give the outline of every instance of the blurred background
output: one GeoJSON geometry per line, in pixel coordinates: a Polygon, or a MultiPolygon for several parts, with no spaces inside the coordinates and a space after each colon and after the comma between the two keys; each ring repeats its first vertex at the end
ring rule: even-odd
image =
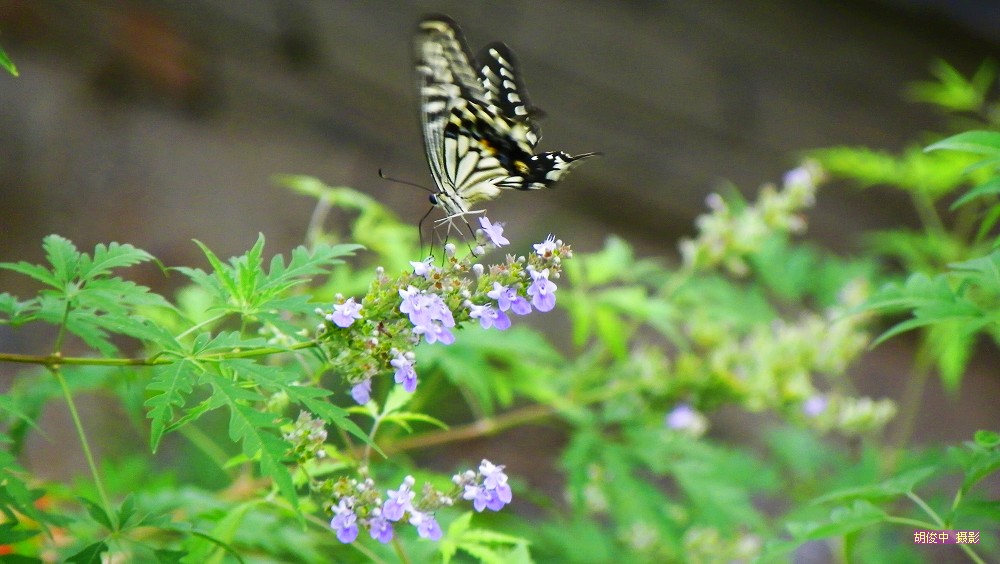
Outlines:
{"type": "MultiPolygon", "coordinates": [[[[444,12],[461,24],[474,52],[490,41],[503,40],[518,54],[533,103],[546,111],[542,150],[602,151],[551,192],[507,194],[487,206],[493,219],[503,221],[515,246],[538,241],[551,231],[581,251],[597,250],[609,234],[624,235],[646,256],[675,256],[677,238],[694,233],[693,218],[704,211],[705,195],[730,183],[749,196],[796,164],[800,150],[836,145],[863,145],[896,152],[944,123],[929,107],[903,101],[908,83],[930,79],[930,63],[940,57],[967,75],[1000,52],[1000,8],[992,1],[703,0],[699,2],[566,0],[373,2],[324,0],[0,1],[0,42],[19,68],[20,78],[0,75],[0,261],[41,260],[41,237],[58,232],[86,250],[99,242],[129,242],[149,251],[169,265],[207,266],[191,239],[200,239],[222,257],[244,252],[262,231],[270,252],[285,252],[302,241],[314,203],[276,187],[270,177],[282,173],[314,175],[331,185],[347,185],[372,195],[415,224],[428,209],[425,192],[378,178],[379,167],[398,178],[431,186],[418,126],[411,43],[417,20],[427,12],[444,12]]],[[[898,194],[832,185],[821,190],[807,236],[844,255],[858,249],[860,230],[916,222],[910,202],[898,194]]],[[[984,358],[975,363],[958,399],[930,402],[918,428],[925,440],[966,440],[974,429],[996,425],[997,365],[984,358]]],[[[860,393],[898,398],[899,380],[907,376],[911,345],[902,337],[880,346],[856,375],[860,393]]],[[[26,280],[0,271],[0,289],[24,295],[26,280]]],[[[154,270],[143,283],[162,291],[166,281],[154,270]]],[[[16,349],[18,336],[4,335],[2,342],[16,349]]],[[[935,380],[927,393],[942,394],[935,380]]],[[[0,376],[15,369],[2,364],[0,376]]]]}

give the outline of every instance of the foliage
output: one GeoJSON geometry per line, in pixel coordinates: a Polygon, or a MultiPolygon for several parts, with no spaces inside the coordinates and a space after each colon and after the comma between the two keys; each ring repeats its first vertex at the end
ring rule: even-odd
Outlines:
{"type": "Polygon", "coordinates": [[[15,77],[19,75],[17,68],[13,62],[2,48],[0,48],[0,67],[2,67],[15,77]]]}
{"type": "MultiPolygon", "coordinates": [[[[1000,260],[996,246],[998,134],[978,129],[899,156],[863,149],[824,149],[750,201],[712,196],[695,237],[680,244],[681,264],[636,257],[628,242],[612,237],[595,253],[578,253],[554,236],[501,258],[493,249],[509,245],[501,227],[484,218],[475,240],[446,245],[437,257],[419,261],[415,231],[367,196],[302,177],[282,177],[280,183],[320,202],[320,212],[339,206],[358,215],[348,242],[312,223],[308,244],[267,260],[263,235],[245,254],[225,260],[198,242],[209,268],[171,267],[189,282],[171,299],[119,276],[123,270],[157,262],[148,252],[116,242],[84,252],[55,234],[44,239],[45,264],[3,263],[0,268],[31,278],[40,290],[27,299],[0,293],[0,324],[48,326],[47,354],[0,352],[0,361],[33,366],[11,377],[0,405],[4,420],[0,441],[0,550],[28,561],[258,562],[395,561],[566,562],[781,561],[817,547],[844,561],[918,561],[929,558],[912,539],[913,530],[982,530],[980,544],[955,547],[975,562],[999,546],[992,530],[1000,510],[983,485],[1000,470],[1000,435],[986,429],[960,445],[922,447],[887,444],[882,431],[899,409],[890,399],[858,396],[847,371],[863,369],[872,331],[893,322],[876,343],[910,330],[920,331],[924,368],[933,363],[951,390],[959,390],[977,335],[996,339],[1000,260]],[[819,184],[831,175],[854,178],[862,187],[893,186],[910,196],[926,224],[922,232],[895,230],[871,234],[864,256],[844,259],[797,240],[819,184]],[[57,455],[82,449],[87,475],[57,482],[23,457],[31,437],[47,435],[41,413],[55,408],[69,412],[76,439],[50,434],[57,455]],[[557,306],[567,329],[541,333],[530,322],[557,306]],[[960,217],[948,228],[937,208],[949,200],[960,217]],[[540,424],[559,436],[558,447],[533,437],[540,424]],[[128,433],[148,439],[148,447],[124,443],[128,433]],[[752,441],[740,434],[748,426],[761,430],[752,441]],[[79,405],[101,405],[103,419],[79,405]]],[[[969,80],[939,65],[940,87],[921,85],[912,95],[952,111],[986,113],[989,66],[969,80]]]]}

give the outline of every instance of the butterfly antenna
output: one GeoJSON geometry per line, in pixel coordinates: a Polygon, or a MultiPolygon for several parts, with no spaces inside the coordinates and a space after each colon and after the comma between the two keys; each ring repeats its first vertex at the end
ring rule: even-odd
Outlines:
{"type": "Polygon", "coordinates": [[[378,174],[381,179],[414,187],[418,188],[431,193],[435,193],[435,191],[425,186],[412,182],[404,180],[391,177],[385,174],[381,168],[378,169],[378,174]]]}

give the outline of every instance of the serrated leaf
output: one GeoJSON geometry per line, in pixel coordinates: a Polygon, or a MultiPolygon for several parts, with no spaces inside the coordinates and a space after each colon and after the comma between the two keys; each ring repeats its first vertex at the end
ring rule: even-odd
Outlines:
{"type": "Polygon", "coordinates": [[[66,283],[73,279],[76,275],[80,254],[73,243],[66,238],[56,235],[49,235],[43,239],[43,248],[45,251],[46,257],[52,267],[52,271],[56,280],[61,285],[66,283]]]}
{"type": "Polygon", "coordinates": [[[358,425],[348,418],[348,414],[345,410],[327,402],[310,398],[295,397],[294,392],[290,395],[303,404],[308,410],[324,419],[328,422],[350,433],[364,442],[380,454],[385,455],[381,450],[371,439],[365,431],[361,429],[358,425]]]}
{"type": "Polygon", "coordinates": [[[0,263],[0,268],[19,273],[32,278],[40,282],[45,285],[62,290],[63,285],[56,278],[48,268],[22,261],[17,263],[0,263]]]}
{"type": "Polygon", "coordinates": [[[196,371],[200,371],[195,364],[189,361],[183,360],[170,365],[157,366],[153,368],[153,376],[146,389],[155,393],[145,401],[145,406],[150,409],[147,415],[151,422],[150,439],[152,453],[156,453],[161,440],[167,427],[173,419],[174,413],[174,407],[183,407],[186,401],[186,396],[190,395],[193,390],[196,371]]]}
{"type": "Polygon", "coordinates": [[[224,378],[211,375],[211,383],[230,409],[229,435],[232,440],[240,442],[244,454],[249,458],[257,460],[263,474],[274,480],[280,491],[293,508],[298,509],[298,498],[291,475],[283,462],[290,445],[276,434],[278,421],[275,415],[261,412],[241,403],[248,399],[260,399],[257,395],[247,390],[241,390],[224,378]]]}
{"type": "Polygon", "coordinates": [[[101,244],[96,245],[92,258],[85,254],[80,257],[78,276],[82,281],[108,274],[115,268],[132,266],[154,260],[153,256],[148,253],[129,244],[120,244],[113,242],[107,245],[101,244]]]}
{"type": "MultiPolygon", "coordinates": [[[[206,258],[209,262],[215,274],[214,278],[214,282],[219,283],[216,287],[224,289],[229,296],[236,296],[239,294],[235,279],[231,272],[221,260],[205,245],[196,239],[195,244],[201,249],[206,258]]],[[[181,271],[187,274],[195,274],[199,273],[204,274],[201,270],[182,268],[181,271]]],[[[200,278],[204,281],[204,277],[200,278]]]]}

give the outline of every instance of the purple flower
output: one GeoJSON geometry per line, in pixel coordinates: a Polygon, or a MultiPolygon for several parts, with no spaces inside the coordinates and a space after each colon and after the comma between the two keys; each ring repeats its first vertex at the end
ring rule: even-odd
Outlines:
{"type": "Polygon", "coordinates": [[[353,511],[349,498],[342,498],[337,506],[333,507],[334,515],[330,523],[330,527],[335,530],[339,541],[346,544],[354,541],[358,535],[358,527],[356,522],[357,518],[353,511]]]}
{"type": "Polygon", "coordinates": [[[479,468],[479,475],[482,479],[482,484],[466,484],[463,499],[472,500],[474,509],[478,512],[488,509],[497,512],[512,501],[512,491],[507,482],[508,478],[503,471],[503,466],[497,466],[484,459],[479,468]]]}
{"type": "Polygon", "coordinates": [[[825,411],[828,405],[828,401],[826,397],[822,395],[814,395],[804,402],[802,406],[802,410],[805,415],[809,417],[816,417],[825,411]]]}
{"type": "Polygon", "coordinates": [[[540,272],[533,270],[529,272],[533,280],[526,293],[531,297],[531,305],[540,311],[545,312],[552,310],[555,304],[555,298],[554,293],[558,287],[548,279],[549,271],[546,269],[540,272]]]}
{"type": "Polygon", "coordinates": [[[484,487],[477,485],[465,485],[465,491],[463,494],[463,498],[467,500],[472,500],[474,509],[478,512],[482,512],[490,500],[490,495],[484,487]]]}
{"type": "Polygon", "coordinates": [[[439,341],[446,345],[452,344],[455,338],[451,331],[446,327],[438,323],[431,322],[425,325],[418,325],[414,327],[413,332],[419,335],[423,335],[427,343],[432,344],[439,341]]]}
{"type": "Polygon", "coordinates": [[[497,301],[497,305],[500,311],[505,311],[510,310],[519,315],[524,315],[531,312],[531,306],[526,299],[517,294],[517,291],[513,288],[506,287],[498,282],[494,282],[494,289],[486,294],[487,296],[497,301]]]}
{"type": "Polygon", "coordinates": [[[698,416],[697,412],[689,404],[680,404],[669,413],[666,418],[666,426],[672,429],[679,430],[690,428],[695,422],[698,416]]]}
{"type": "Polygon", "coordinates": [[[412,502],[415,495],[410,489],[414,481],[411,476],[407,476],[402,484],[397,491],[388,490],[387,494],[388,500],[382,505],[382,516],[389,521],[397,521],[401,519],[406,511],[413,511],[412,502]]]}
{"type": "Polygon", "coordinates": [[[362,317],[359,312],[362,305],[356,303],[354,298],[350,298],[344,302],[333,306],[333,313],[328,315],[326,319],[332,322],[341,328],[345,328],[353,324],[354,320],[362,317]]]}
{"type": "Polygon", "coordinates": [[[665,423],[668,428],[691,436],[697,437],[702,435],[708,429],[708,422],[704,415],[703,415],[689,405],[685,403],[676,406],[672,411],[668,413],[665,419],[665,423]]]}
{"type": "Polygon", "coordinates": [[[383,544],[391,542],[394,532],[391,524],[387,519],[380,515],[376,515],[369,520],[369,530],[371,538],[372,538],[383,544]]]}
{"type": "Polygon", "coordinates": [[[350,393],[353,399],[359,404],[363,405],[369,402],[372,386],[371,379],[369,378],[353,386],[350,393]]]}
{"type": "Polygon", "coordinates": [[[491,223],[489,219],[484,216],[479,218],[479,220],[484,232],[492,243],[498,248],[510,244],[509,240],[503,236],[503,225],[499,223],[491,223]]]}
{"type": "Polygon", "coordinates": [[[813,176],[810,170],[804,166],[800,166],[787,172],[783,178],[783,186],[796,185],[812,186],[813,182],[813,176]]]}
{"type": "Polygon", "coordinates": [[[512,491],[507,482],[509,477],[503,472],[503,466],[496,466],[484,458],[479,468],[480,472],[483,477],[483,487],[491,494],[490,498],[486,500],[486,506],[493,511],[497,511],[512,501],[512,491]]]}
{"type": "Polygon", "coordinates": [[[439,341],[445,344],[450,344],[454,342],[454,336],[448,328],[455,326],[453,315],[440,296],[422,292],[410,285],[406,290],[399,290],[399,294],[403,299],[400,305],[400,311],[407,314],[414,327],[413,332],[419,335],[424,335],[428,343],[433,343],[439,341]]]}
{"type": "Polygon", "coordinates": [[[420,537],[436,541],[440,539],[442,535],[442,530],[433,515],[425,513],[414,511],[411,515],[409,523],[416,526],[420,537]]]}
{"type": "Polygon", "coordinates": [[[412,323],[413,315],[418,315],[422,308],[420,299],[422,295],[416,287],[411,285],[405,290],[399,290],[398,293],[403,299],[399,308],[401,312],[409,315],[412,323]]]}
{"type": "Polygon", "coordinates": [[[483,458],[479,470],[484,479],[483,484],[488,489],[497,489],[498,487],[507,483],[508,478],[503,471],[504,466],[497,466],[483,458]]]}
{"type": "Polygon", "coordinates": [[[479,319],[481,326],[485,329],[495,327],[499,330],[505,330],[511,326],[511,320],[504,312],[493,308],[490,304],[482,305],[476,305],[474,304],[470,306],[470,317],[474,319],[479,319]]]}
{"type": "Polygon", "coordinates": [[[512,492],[508,484],[504,484],[496,489],[488,489],[484,486],[470,485],[465,486],[464,499],[472,500],[474,509],[479,513],[488,508],[493,511],[498,511],[512,501],[512,492]]]}
{"type": "Polygon", "coordinates": [[[537,255],[543,257],[554,252],[557,248],[554,236],[550,234],[542,243],[533,245],[537,255]]]}
{"type": "Polygon", "coordinates": [[[417,261],[410,261],[410,265],[413,267],[415,275],[427,278],[429,274],[433,271],[433,267],[431,265],[433,258],[429,257],[423,261],[415,262],[417,261]]]}
{"type": "Polygon", "coordinates": [[[396,369],[394,377],[395,382],[403,385],[404,390],[411,393],[415,391],[418,382],[416,373],[413,367],[414,361],[411,355],[407,356],[400,352],[396,357],[389,362],[396,369]]]}

